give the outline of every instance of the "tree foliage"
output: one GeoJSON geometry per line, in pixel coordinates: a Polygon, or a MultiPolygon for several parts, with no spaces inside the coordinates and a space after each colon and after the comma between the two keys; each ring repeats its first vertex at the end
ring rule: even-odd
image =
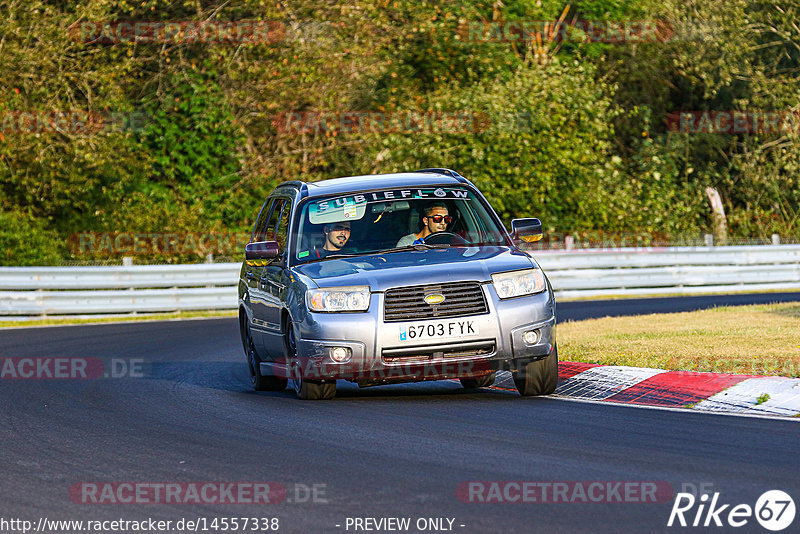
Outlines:
{"type": "Polygon", "coordinates": [[[782,132],[682,133],[669,128],[668,114],[683,111],[753,111],[798,112],[800,65],[800,7],[791,0],[636,0],[586,0],[569,5],[553,0],[419,0],[326,2],[297,0],[291,2],[168,0],[53,2],[41,0],[0,0],[0,206],[2,263],[56,262],[71,258],[65,244],[70,233],[89,231],[247,231],[266,193],[280,181],[451,166],[478,184],[505,220],[526,215],[540,216],[549,232],[647,233],[661,237],[697,236],[711,229],[711,214],[704,188],[720,190],[734,237],[764,237],[774,232],[800,238],[799,128],[782,132]],[[154,42],[83,40],[81,23],[111,23],[117,21],[272,21],[277,33],[257,42],[170,40],[154,42]],[[564,21],[658,21],[661,39],[642,42],[582,42],[543,35],[539,41],[476,39],[463,29],[476,21],[495,29],[509,22],[554,21],[564,14],[564,21]],[[309,128],[288,131],[280,126],[285,117],[356,112],[408,118],[409,114],[466,114],[481,120],[461,130],[361,129],[316,122],[309,128]],[[100,126],[32,129],[19,119],[25,112],[44,117],[54,113],[101,118],[100,126]]]}

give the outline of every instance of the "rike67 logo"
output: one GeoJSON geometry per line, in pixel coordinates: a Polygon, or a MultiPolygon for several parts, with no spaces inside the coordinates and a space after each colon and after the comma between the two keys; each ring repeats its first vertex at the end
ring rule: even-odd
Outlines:
{"type": "Polygon", "coordinates": [[[697,498],[692,493],[678,493],[672,507],[667,526],[695,527],[726,526],[737,528],[749,524],[753,517],[764,528],[771,531],[782,531],[792,524],[796,512],[794,500],[785,492],[778,490],[769,490],[761,495],[752,507],[748,504],[740,504],[734,505],[720,503],[720,493],[716,492],[712,495],[704,494],[697,498]]]}

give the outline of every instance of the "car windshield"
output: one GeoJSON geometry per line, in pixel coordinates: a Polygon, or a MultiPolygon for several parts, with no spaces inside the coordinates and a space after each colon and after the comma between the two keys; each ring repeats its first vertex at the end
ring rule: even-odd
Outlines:
{"type": "Polygon", "coordinates": [[[430,187],[424,188],[396,189],[317,198],[305,202],[299,212],[294,254],[296,261],[303,262],[354,254],[358,255],[391,251],[408,247],[427,248],[507,245],[505,230],[497,224],[482,201],[469,189],[457,187],[430,187]]]}

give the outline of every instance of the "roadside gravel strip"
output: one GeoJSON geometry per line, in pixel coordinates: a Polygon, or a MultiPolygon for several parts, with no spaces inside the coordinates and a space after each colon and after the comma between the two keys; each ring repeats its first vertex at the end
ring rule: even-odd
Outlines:
{"type": "MultiPolygon", "coordinates": [[[[564,397],[648,406],[691,409],[722,413],[792,417],[800,415],[800,379],[793,378],[667,370],[621,366],[612,366],[562,361],[559,365],[559,382],[555,395],[564,397]]],[[[494,387],[513,390],[514,386],[510,373],[498,373],[494,387]]]]}

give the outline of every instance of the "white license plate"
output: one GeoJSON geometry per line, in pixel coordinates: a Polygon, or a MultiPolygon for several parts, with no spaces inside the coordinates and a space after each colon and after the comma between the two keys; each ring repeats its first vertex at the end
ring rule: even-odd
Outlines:
{"type": "Polygon", "coordinates": [[[479,334],[478,323],[474,320],[448,320],[444,321],[417,323],[413,323],[403,324],[399,326],[399,341],[408,341],[437,340],[452,338],[459,339],[466,337],[475,336],[479,334]]]}

